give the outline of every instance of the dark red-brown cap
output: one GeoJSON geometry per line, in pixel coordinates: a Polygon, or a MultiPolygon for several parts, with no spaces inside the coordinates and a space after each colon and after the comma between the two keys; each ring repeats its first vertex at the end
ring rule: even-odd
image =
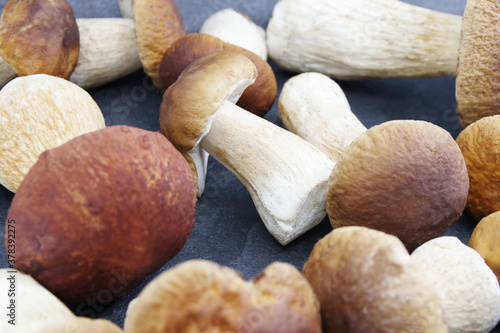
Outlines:
{"type": "Polygon", "coordinates": [[[180,38],[175,42],[171,46],[165,53],[161,61],[159,69],[159,74],[161,89],[164,91],[172,84],[176,81],[182,71],[192,62],[210,53],[220,51],[236,52],[242,54],[251,60],[257,68],[258,72],[258,76],[254,84],[248,87],[238,101],[237,105],[248,111],[263,117],[272,106],[276,98],[277,92],[277,82],[273,71],[270,65],[256,54],[238,46],[227,43],[216,37],[205,34],[197,33],[193,33],[180,38]]]}
{"type": "Polygon", "coordinates": [[[0,20],[0,56],[12,66],[20,76],[34,74],[47,74],[68,79],[76,66],[79,54],[79,31],[72,8],[66,0],[9,0],[4,6],[0,20]]]}

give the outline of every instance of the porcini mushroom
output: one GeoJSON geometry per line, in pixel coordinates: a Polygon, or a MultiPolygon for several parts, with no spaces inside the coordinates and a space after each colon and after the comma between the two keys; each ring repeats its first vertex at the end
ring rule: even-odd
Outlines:
{"type": "Polygon", "coordinates": [[[500,286],[496,277],[478,253],[464,244],[457,237],[440,237],[431,240],[422,245],[413,252],[411,257],[422,266],[435,286],[442,303],[444,312],[444,318],[450,333],[467,332],[489,332],[496,326],[500,319],[500,286]]]}
{"type": "Polygon", "coordinates": [[[41,284],[63,301],[71,303],[82,302],[88,299],[104,299],[109,302],[132,290],[179,252],[185,243],[194,224],[196,196],[195,184],[189,166],[181,155],[164,136],[158,133],[127,126],[112,126],[80,136],[56,148],[44,152],[26,176],[15,196],[8,211],[7,219],[16,221],[16,269],[31,275],[41,284]]]}
{"type": "Polygon", "coordinates": [[[215,52],[197,60],[185,69],[178,79],[164,94],[160,109],[160,126],[162,131],[187,158],[198,176],[199,191],[202,191],[203,183],[202,175],[206,165],[201,151],[206,151],[229,169],[247,188],[265,225],[272,235],[282,244],[288,243],[320,222],[325,215],[325,197],[327,182],[333,164],[325,155],[308,143],[297,136],[266,120],[242,109],[234,104],[244,89],[254,81],[257,74],[256,66],[247,58],[239,53],[223,52],[215,52]]]}
{"type": "Polygon", "coordinates": [[[296,268],[286,263],[275,262],[266,267],[253,281],[244,281],[238,273],[231,269],[206,260],[189,260],[164,272],[147,285],[135,300],[127,312],[124,327],[126,333],[199,332],[238,332],[289,333],[304,332],[317,333],[321,332],[321,322],[318,302],[311,287],[296,268]]]}
{"type": "Polygon", "coordinates": [[[366,227],[345,227],[334,230],[317,242],[301,272],[311,285],[320,302],[324,333],[338,332],[448,332],[443,318],[440,299],[433,283],[416,261],[411,258],[404,246],[396,237],[366,227]]]}
{"type": "Polygon", "coordinates": [[[47,150],[60,145],[82,134],[105,128],[104,117],[99,107],[89,94],[81,88],[65,79],[43,74],[37,74],[15,78],[0,91],[0,120],[3,134],[0,138],[0,183],[11,191],[16,192],[25,176],[37,160],[40,154],[47,150]]]}
{"type": "Polygon", "coordinates": [[[260,56],[263,60],[267,61],[267,55],[266,34],[264,29],[253,22],[250,17],[235,9],[227,8],[219,11],[209,16],[202,25],[199,32],[205,34],[211,35],[219,38],[225,42],[244,48],[260,56]]]}
{"type": "Polygon", "coordinates": [[[484,259],[486,263],[492,270],[500,282],[500,210],[483,218],[476,226],[470,238],[468,245],[479,253],[484,259]]]}
{"type": "Polygon", "coordinates": [[[351,79],[385,77],[425,77],[447,75],[452,75],[456,72],[461,26],[461,17],[416,6],[398,0],[352,0],[348,2],[340,0],[280,0],[275,6],[267,28],[267,40],[269,55],[280,67],[293,72],[319,72],[337,79],[351,79]]]}

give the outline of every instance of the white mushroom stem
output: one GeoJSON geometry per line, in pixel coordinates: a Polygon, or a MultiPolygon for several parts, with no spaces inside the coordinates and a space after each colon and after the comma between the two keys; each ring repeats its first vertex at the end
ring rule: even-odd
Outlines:
{"type": "Polygon", "coordinates": [[[250,113],[226,100],[215,115],[209,132],[200,142],[201,147],[225,166],[243,183],[249,192],[262,219],[269,232],[282,244],[286,244],[316,225],[326,216],[326,194],[328,179],[334,164],[324,154],[308,143],[292,133],[268,121],[250,113]]]}
{"type": "Polygon", "coordinates": [[[396,0],[315,0],[281,0],[275,6],[267,30],[267,39],[269,55],[280,67],[293,72],[319,72],[337,79],[352,79],[386,77],[424,77],[454,75],[456,71],[462,17],[419,7],[396,0]]]}
{"type": "MultiPolygon", "coordinates": [[[[93,19],[85,18],[78,18],[77,23],[80,33],[80,49],[78,62],[76,67],[70,78],[71,81],[85,89],[93,88],[111,82],[140,69],[142,66],[139,56],[134,29],[134,23],[132,19],[118,18],[97,18],[93,19]]],[[[2,87],[16,76],[15,70],[7,62],[0,58],[0,87],[2,87]]]]}
{"type": "Polygon", "coordinates": [[[283,86],[278,102],[278,113],[286,128],[312,144],[334,161],[338,161],[343,153],[353,141],[366,131],[366,127],[362,124],[352,111],[345,95],[340,86],[330,78],[320,73],[303,73],[289,79],[283,86]]]}
{"type": "Polygon", "coordinates": [[[244,48],[260,56],[262,59],[267,60],[268,52],[266,42],[266,33],[264,29],[253,22],[250,17],[234,9],[228,8],[219,11],[209,16],[200,29],[200,33],[208,34],[219,38],[225,42],[244,48]]]}

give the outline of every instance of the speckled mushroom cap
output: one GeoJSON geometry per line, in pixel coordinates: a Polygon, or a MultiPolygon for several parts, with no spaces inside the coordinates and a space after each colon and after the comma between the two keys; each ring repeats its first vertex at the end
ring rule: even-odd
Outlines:
{"type": "Polygon", "coordinates": [[[187,154],[191,150],[197,145],[210,129],[211,121],[222,103],[227,100],[233,103],[236,102],[245,88],[254,82],[257,75],[257,70],[253,62],[246,57],[238,53],[228,52],[213,52],[191,63],[182,73],[179,78],[164,94],[160,109],[160,125],[162,133],[172,142],[179,151],[183,152],[194,172],[196,168],[187,154]]]}
{"type": "Polygon", "coordinates": [[[475,227],[470,239],[468,245],[477,251],[485,260],[487,264],[492,270],[500,282],[500,211],[491,214],[482,219],[475,227]]]}
{"type": "Polygon", "coordinates": [[[8,189],[15,192],[30,169],[36,162],[40,154],[46,150],[56,147],[80,135],[104,128],[105,124],[103,115],[97,104],[87,92],[73,83],[58,77],[42,74],[36,74],[17,78],[9,82],[0,92],[0,117],[2,132],[0,139],[0,183],[8,189]]]}
{"type": "Polygon", "coordinates": [[[80,136],[56,148],[44,152],[25,178],[11,204],[7,219],[16,221],[16,269],[29,274],[60,299],[67,302],[81,302],[90,297],[110,302],[134,288],[178,253],[185,243],[194,224],[196,196],[195,186],[191,172],[185,160],[167,139],[161,134],[128,126],[113,126],[80,136]]]}
{"type": "Polygon", "coordinates": [[[395,120],[371,128],[352,143],[333,170],[329,182],[329,188],[327,194],[327,211],[333,228],[354,225],[365,226],[398,236],[410,251],[429,239],[442,235],[461,215],[465,207],[469,185],[465,162],[458,145],[446,130],[425,121],[395,120]]]}
{"type": "Polygon", "coordinates": [[[500,115],[486,117],[479,120],[470,125],[459,134],[456,141],[460,148],[465,159],[470,180],[470,188],[467,200],[466,212],[475,219],[479,220],[490,214],[500,210],[500,170],[499,166],[500,152],[500,115]]]}
{"type": "Polygon", "coordinates": [[[195,33],[191,33],[177,40],[165,53],[161,61],[159,69],[160,80],[162,89],[165,90],[176,81],[182,71],[192,62],[210,53],[220,51],[237,52],[249,58],[256,65],[258,72],[258,76],[254,84],[247,88],[238,101],[237,105],[244,109],[260,116],[264,116],[272,106],[276,98],[277,92],[277,82],[273,71],[270,65],[260,57],[254,53],[238,46],[223,41],[216,37],[205,34],[195,33]]]}
{"type": "Polygon", "coordinates": [[[489,332],[496,326],[500,319],[500,288],[497,278],[478,253],[455,237],[438,237],[423,244],[412,253],[411,257],[425,270],[435,286],[443,305],[444,317],[450,333],[477,332],[489,332]]]}
{"type": "Polygon", "coordinates": [[[122,329],[113,323],[107,320],[101,319],[93,319],[82,317],[78,317],[71,320],[61,323],[57,324],[49,325],[41,329],[36,331],[36,333],[91,333],[123,333],[122,329]]]}
{"type": "Polygon", "coordinates": [[[435,288],[423,269],[411,258],[404,246],[396,237],[366,227],[342,227],[334,230],[317,242],[303,268],[302,272],[313,288],[320,302],[324,333],[337,332],[448,332],[443,319],[441,303],[435,288]]]}
{"type": "Polygon", "coordinates": [[[42,73],[57,76],[68,79],[76,66],[79,54],[79,31],[72,8],[66,0],[54,0],[50,1],[42,0],[8,0],[4,6],[0,20],[0,56],[12,66],[13,66],[19,76],[42,73]]]}
{"type": "Polygon", "coordinates": [[[173,42],[182,36],[186,34],[182,17],[175,0],[133,0],[132,5],[138,49],[145,73],[151,78],[156,86],[160,87],[158,79],[158,68],[163,55],[173,42]]]}
{"type": "Polygon", "coordinates": [[[244,281],[240,275],[231,269],[206,260],[190,260],[166,271],[150,282],[129,307],[125,321],[125,332],[130,333],[198,332],[202,333],[215,332],[234,332],[287,333],[304,332],[317,333],[321,332],[321,321],[319,311],[319,304],[310,286],[297,269],[289,264],[277,262],[271,264],[251,282],[244,281]]]}
{"type": "Polygon", "coordinates": [[[498,93],[500,89],[500,77],[498,73],[498,54],[500,47],[500,8],[496,1],[468,0],[466,4],[462,22],[461,38],[458,57],[458,62],[456,78],[456,89],[457,111],[461,125],[465,127],[483,117],[500,113],[500,107],[498,93]]]}

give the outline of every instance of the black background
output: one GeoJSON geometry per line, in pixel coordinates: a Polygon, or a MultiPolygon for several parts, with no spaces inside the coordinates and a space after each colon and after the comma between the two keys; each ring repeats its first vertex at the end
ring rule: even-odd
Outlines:
{"type": "MultiPolygon", "coordinates": [[[[73,308],[76,314],[108,319],[122,326],[127,305],[154,276],[173,265],[192,258],[203,258],[234,268],[250,279],[272,261],[282,261],[290,263],[301,269],[316,241],[329,232],[331,228],[327,218],[318,226],[287,246],[281,246],[266,230],[246,189],[234,176],[214,159],[210,157],[206,191],[197,204],[196,223],[188,241],[182,251],[158,272],[146,280],[139,288],[110,304],[91,306],[85,303],[73,308]]],[[[353,111],[367,128],[391,119],[416,119],[429,121],[446,129],[456,138],[462,129],[455,112],[455,81],[453,77],[425,79],[385,79],[339,82],[347,97],[353,111]]],[[[154,131],[159,131],[158,114],[161,97],[152,86],[150,81],[141,70],[113,83],[89,91],[102,110],[107,126],[123,124],[154,131]]],[[[211,14],[223,8],[235,8],[250,16],[256,23],[265,28],[277,1],[256,0],[252,1],[234,0],[177,0],[188,33],[197,32],[205,19],[211,14]]],[[[69,0],[77,17],[121,17],[118,0],[69,0]]],[[[407,2],[432,9],[459,15],[463,14],[466,0],[412,0],[407,2]]],[[[466,244],[476,223],[464,215],[445,235],[456,236],[466,244]]],[[[3,240],[5,219],[13,194],[0,185],[0,235],[3,240]]],[[[270,60],[277,77],[279,89],[293,74],[282,71],[270,60]]],[[[276,103],[265,118],[281,126],[276,103]]],[[[6,250],[0,250],[0,267],[7,267],[6,250]]],[[[0,0],[0,7],[4,6],[6,0],[0,0]]],[[[148,227],[144,220],[144,228],[148,227]]]]}

